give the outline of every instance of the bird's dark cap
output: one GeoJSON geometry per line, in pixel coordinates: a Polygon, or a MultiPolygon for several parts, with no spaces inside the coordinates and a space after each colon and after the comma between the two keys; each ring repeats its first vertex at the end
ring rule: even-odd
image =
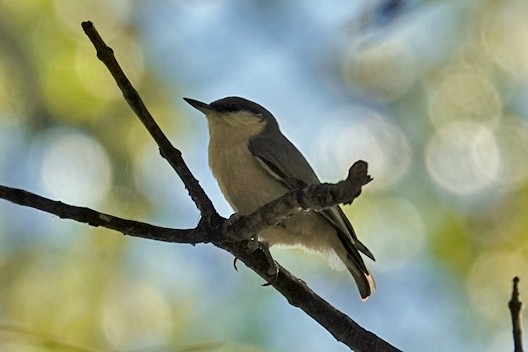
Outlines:
{"type": "Polygon", "coordinates": [[[257,115],[272,115],[269,111],[262,106],[252,101],[239,97],[227,97],[215,101],[209,104],[198,101],[193,99],[187,98],[182,98],[192,106],[205,114],[208,111],[215,111],[220,113],[245,111],[253,113],[257,115]]]}
{"type": "Polygon", "coordinates": [[[262,106],[252,101],[239,97],[233,96],[220,99],[213,102],[210,105],[215,111],[220,112],[234,112],[245,111],[250,112],[256,115],[261,114],[259,115],[272,114],[262,106]]]}
{"type": "Polygon", "coordinates": [[[217,100],[209,104],[204,103],[193,99],[185,98],[183,99],[198,110],[205,114],[212,112],[223,113],[232,113],[244,111],[251,113],[258,117],[261,120],[265,120],[270,128],[278,125],[272,114],[264,107],[254,102],[240,97],[232,96],[217,100]]]}

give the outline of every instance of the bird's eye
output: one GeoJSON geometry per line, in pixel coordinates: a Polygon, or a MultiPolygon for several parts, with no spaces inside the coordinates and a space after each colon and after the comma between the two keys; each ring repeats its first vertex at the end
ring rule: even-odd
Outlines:
{"type": "Polygon", "coordinates": [[[259,119],[259,121],[265,120],[264,119],[264,115],[262,114],[258,114],[256,115],[259,119]]]}

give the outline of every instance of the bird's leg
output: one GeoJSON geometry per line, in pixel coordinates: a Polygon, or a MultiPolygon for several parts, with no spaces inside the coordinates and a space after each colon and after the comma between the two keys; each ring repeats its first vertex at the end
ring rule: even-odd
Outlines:
{"type": "MultiPolygon", "coordinates": [[[[269,265],[268,271],[268,275],[270,275],[271,279],[261,286],[268,286],[273,284],[277,280],[279,273],[279,267],[277,263],[273,258],[270,252],[268,242],[262,242],[258,240],[257,236],[253,236],[247,243],[248,253],[252,253],[258,249],[262,251],[269,265]]],[[[238,271],[236,264],[238,258],[235,257],[233,264],[234,268],[238,271]]]]}
{"type": "MultiPolygon", "coordinates": [[[[256,235],[252,236],[247,242],[248,253],[250,254],[252,253],[259,248],[260,245],[256,235]]],[[[239,259],[235,257],[233,263],[233,265],[236,271],[238,271],[237,265],[236,264],[238,260],[239,259]]]]}
{"type": "Polygon", "coordinates": [[[275,283],[278,278],[279,274],[279,267],[277,263],[273,258],[271,255],[269,248],[269,244],[266,242],[260,242],[258,240],[260,250],[264,253],[266,259],[269,265],[268,270],[268,275],[270,275],[271,279],[269,280],[264,284],[261,286],[269,286],[275,283]]]}
{"type": "Polygon", "coordinates": [[[261,242],[259,242],[258,238],[255,234],[255,236],[251,237],[247,242],[248,253],[253,253],[253,252],[261,247],[261,242]]]}

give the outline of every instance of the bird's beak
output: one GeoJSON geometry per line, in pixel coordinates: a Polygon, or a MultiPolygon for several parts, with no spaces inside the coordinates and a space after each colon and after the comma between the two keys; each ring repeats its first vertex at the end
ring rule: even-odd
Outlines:
{"type": "Polygon", "coordinates": [[[214,111],[214,110],[209,104],[198,101],[193,99],[187,98],[182,98],[193,107],[205,114],[207,115],[209,113],[214,111]]]}

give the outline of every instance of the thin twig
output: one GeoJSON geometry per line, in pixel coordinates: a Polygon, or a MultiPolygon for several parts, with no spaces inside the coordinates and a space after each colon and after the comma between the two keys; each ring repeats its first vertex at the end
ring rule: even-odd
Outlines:
{"type": "Polygon", "coordinates": [[[208,242],[205,238],[206,234],[197,229],[174,229],[156,226],[146,223],[121,218],[103,213],[84,207],[73,206],[59,201],[55,201],[24,190],[3,186],[0,185],[0,197],[16,204],[33,208],[55,215],[63,219],[69,219],[96,227],[102,227],[120,232],[125,235],[160,241],[193,244],[208,242]]]}
{"type": "Polygon", "coordinates": [[[520,281],[519,277],[514,277],[513,282],[513,286],[511,299],[508,304],[510,310],[512,322],[512,328],[514,343],[514,352],[523,352],[522,336],[522,332],[521,313],[523,308],[523,304],[520,300],[520,295],[518,285],[520,281]]]}
{"type": "Polygon", "coordinates": [[[190,171],[185,163],[179,150],[173,146],[161,130],[146,107],[138,93],[123,71],[116,59],[113,50],[107,46],[93,25],[90,21],[82,22],[82,28],[91,41],[96,50],[98,59],[103,62],[113,76],[125,99],[144,125],[159,147],[160,153],[169,163],[181,178],[191,197],[203,217],[208,217],[217,213],[211,201],[190,171]]]}

